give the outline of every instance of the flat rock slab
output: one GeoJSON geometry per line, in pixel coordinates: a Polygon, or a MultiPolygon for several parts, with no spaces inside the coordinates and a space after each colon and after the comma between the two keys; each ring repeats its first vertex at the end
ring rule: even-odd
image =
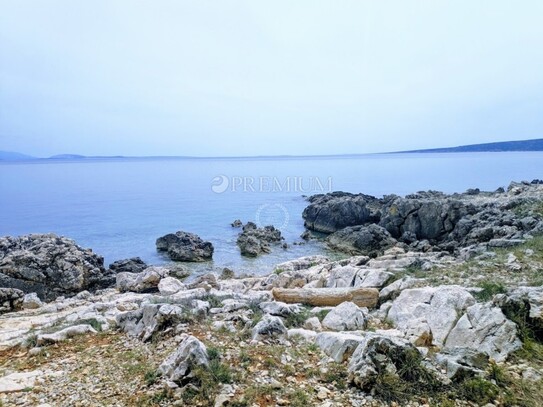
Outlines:
{"type": "Polygon", "coordinates": [[[63,374],[63,372],[58,372],[35,370],[36,371],[24,372],[15,372],[0,378],[0,393],[11,393],[23,391],[27,390],[35,385],[36,379],[42,378],[46,376],[57,375],[63,374]]]}
{"type": "Polygon", "coordinates": [[[379,299],[379,291],[374,288],[303,288],[295,289],[273,288],[272,293],[275,300],[287,303],[300,303],[315,306],[336,306],[344,302],[352,302],[360,307],[375,308],[379,299]]]}

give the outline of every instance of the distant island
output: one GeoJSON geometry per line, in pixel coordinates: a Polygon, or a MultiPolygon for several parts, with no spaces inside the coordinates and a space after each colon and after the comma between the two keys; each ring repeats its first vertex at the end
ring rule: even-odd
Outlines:
{"type": "MultiPolygon", "coordinates": [[[[0,161],[18,161],[41,160],[53,160],[57,161],[64,160],[108,159],[139,159],[166,158],[177,159],[181,158],[186,159],[220,159],[249,158],[270,159],[287,158],[351,157],[364,156],[369,155],[364,153],[356,154],[338,154],[334,155],[294,156],[286,155],[272,156],[207,157],[185,156],[123,156],[119,155],[113,156],[87,156],[76,154],[60,154],[44,158],[32,156],[16,152],[0,151],[0,161]]],[[[386,154],[427,153],[452,153],[475,152],[518,152],[543,151],[543,139],[533,139],[529,140],[498,142],[468,145],[453,147],[414,150],[390,152],[386,154]]]]}
{"type": "Polygon", "coordinates": [[[516,152],[539,151],[543,151],[543,139],[533,139],[529,140],[513,141],[498,142],[479,144],[468,145],[453,147],[428,149],[403,151],[397,153],[446,153],[469,152],[516,152]]]}

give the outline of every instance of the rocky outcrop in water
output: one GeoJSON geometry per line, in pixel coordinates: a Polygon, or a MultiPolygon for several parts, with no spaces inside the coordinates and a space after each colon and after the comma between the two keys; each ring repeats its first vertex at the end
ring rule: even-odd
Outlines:
{"type": "Polygon", "coordinates": [[[116,261],[109,265],[109,269],[115,273],[128,272],[133,273],[137,273],[141,272],[149,266],[139,257],[132,257],[134,258],[125,259],[116,261]]]}
{"type": "Polygon", "coordinates": [[[500,247],[520,243],[535,233],[543,233],[543,187],[538,183],[512,183],[507,191],[483,192],[474,189],[462,194],[449,195],[433,191],[415,193],[404,197],[390,195],[380,199],[362,194],[333,193],[324,195],[316,195],[309,198],[310,205],[302,212],[306,227],[311,230],[331,234],[327,240],[332,248],[349,253],[374,254],[392,245],[396,241],[415,250],[444,250],[453,252],[460,248],[483,244],[492,247],[500,247]]]}
{"type": "Polygon", "coordinates": [[[156,244],[157,250],[161,252],[165,252],[172,261],[196,262],[201,262],[211,260],[214,250],[212,243],[207,241],[203,241],[198,235],[191,233],[179,231],[174,234],[168,234],[157,239],[156,244]]]}
{"type": "Polygon", "coordinates": [[[101,288],[113,285],[115,280],[113,273],[108,272],[104,269],[103,258],[94,253],[89,249],[84,249],[77,245],[73,240],[53,234],[34,234],[17,237],[0,237],[0,286],[5,287],[17,288],[26,293],[36,292],[41,299],[50,300],[62,295],[74,295],[81,291],[101,288]]]}
{"type": "Polygon", "coordinates": [[[270,244],[279,243],[283,239],[281,235],[281,231],[272,226],[266,226],[262,228],[257,227],[253,222],[249,222],[243,226],[242,232],[237,239],[237,243],[243,256],[254,257],[264,253],[269,253],[271,250],[270,244]]]}

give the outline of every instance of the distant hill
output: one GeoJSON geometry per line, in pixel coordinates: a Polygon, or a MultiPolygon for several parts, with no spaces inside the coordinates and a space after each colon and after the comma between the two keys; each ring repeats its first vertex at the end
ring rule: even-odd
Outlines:
{"type": "Polygon", "coordinates": [[[18,161],[36,159],[36,157],[31,156],[16,152],[0,151],[0,161],[18,161]]]}
{"type": "Polygon", "coordinates": [[[467,145],[455,147],[417,150],[403,151],[400,153],[443,153],[466,152],[507,152],[520,151],[518,152],[527,151],[543,151],[543,139],[534,139],[530,140],[498,142],[479,144],[467,145]]]}
{"type": "Polygon", "coordinates": [[[49,159],[52,159],[59,160],[66,159],[70,160],[77,159],[82,159],[87,158],[86,156],[75,154],[59,154],[49,157],[49,159]]]}

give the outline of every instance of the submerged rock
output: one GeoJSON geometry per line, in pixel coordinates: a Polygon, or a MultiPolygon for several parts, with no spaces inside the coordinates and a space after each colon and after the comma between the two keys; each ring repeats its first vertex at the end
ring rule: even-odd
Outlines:
{"type": "Polygon", "coordinates": [[[179,231],[174,234],[168,234],[157,239],[156,243],[157,251],[166,252],[172,261],[198,262],[211,260],[214,250],[212,243],[203,240],[195,234],[181,231],[179,231]]]}
{"type": "Polygon", "coordinates": [[[84,249],[77,245],[73,240],[53,234],[34,234],[17,237],[0,237],[0,286],[20,289],[26,293],[35,292],[40,298],[48,301],[60,296],[72,296],[83,290],[93,290],[110,286],[115,283],[114,274],[105,270],[102,257],[95,254],[89,249],[84,249]]]}

